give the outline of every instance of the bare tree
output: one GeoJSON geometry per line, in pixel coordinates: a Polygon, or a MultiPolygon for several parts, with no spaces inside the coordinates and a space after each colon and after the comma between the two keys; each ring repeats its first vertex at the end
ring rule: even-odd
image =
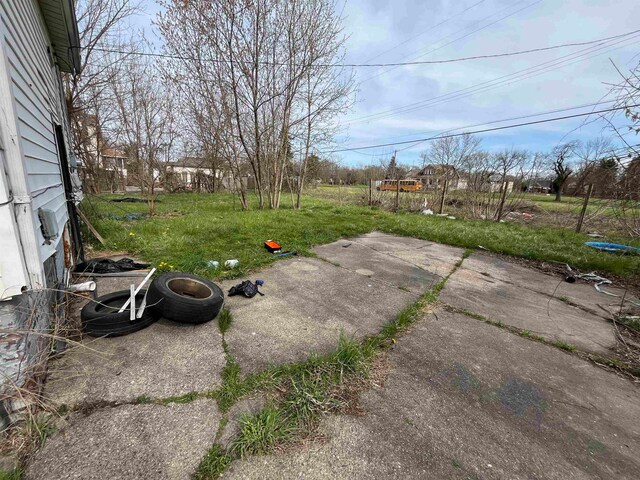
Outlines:
{"type": "Polygon", "coordinates": [[[469,134],[465,134],[461,136],[439,138],[431,142],[429,149],[421,154],[422,161],[424,166],[429,163],[437,167],[439,171],[438,176],[440,177],[438,183],[442,182],[440,202],[438,213],[443,213],[447,193],[450,187],[450,183],[460,175],[461,168],[465,165],[469,157],[477,153],[481,140],[469,134]]]}
{"type": "Polygon", "coordinates": [[[577,194],[581,194],[587,184],[598,184],[597,194],[602,194],[607,184],[613,185],[615,182],[615,178],[610,178],[610,169],[606,169],[606,159],[611,158],[613,149],[610,138],[606,137],[599,137],[588,141],[577,144],[575,151],[577,162],[575,169],[576,185],[572,193],[577,194]]]}
{"type": "Polygon", "coordinates": [[[562,200],[562,195],[564,187],[569,177],[573,172],[570,162],[579,144],[577,141],[572,141],[556,146],[551,153],[551,164],[555,177],[552,183],[556,196],[554,201],[559,202],[562,200]]]}
{"type": "Polygon", "coordinates": [[[114,126],[114,133],[118,141],[125,145],[141,190],[146,196],[150,215],[155,213],[156,188],[163,173],[165,161],[177,138],[175,111],[176,107],[168,85],[164,82],[156,63],[149,61],[146,56],[124,64],[121,72],[109,86],[110,93],[115,100],[117,116],[114,126]]]}
{"type": "Polygon", "coordinates": [[[493,159],[494,168],[499,178],[500,185],[499,188],[499,198],[498,205],[495,216],[496,221],[500,221],[503,216],[505,204],[508,194],[512,193],[516,185],[516,177],[522,179],[524,166],[529,156],[528,152],[519,150],[510,149],[494,154],[493,159]],[[515,173],[519,173],[519,175],[512,175],[515,173]]]}
{"type": "MultiPolygon", "coordinates": [[[[177,58],[173,67],[175,80],[190,87],[190,93],[217,115],[215,124],[224,125],[224,141],[228,153],[232,152],[248,165],[253,177],[260,207],[279,208],[282,189],[286,175],[294,176],[299,206],[308,159],[314,146],[329,140],[328,132],[335,128],[334,118],[343,110],[353,86],[352,77],[344,74],[334,65],[342,59],[344,40],[338,8],[334,0],[259,0],[244,3],[241,8],[234,2],[211,2],[207,0],[194,0],[189,2],[164,2],[165,13],[159,16],[158,23],[166,42],[166,50],[177,58]],[[184,51],[191,52],[185,59],[184,51]]],[[[227,161],[238,162],[238,158],[227,161]]]]}
{"type": "Polygon", "coordinates": [[[611,85],[611,94],[615,100],[615,106],[623,109],[625,115],[629,122],[625,128],[627,132],[622,131],[609,120],[609,125],[618,137],[630,150],[635,155],[640,155],[640,148],[636,145],[631,145],[626,137],[628,133],[637,135],[640,131],[640,61],[636,65],[627,72],[623,72],[614,63],[614,67],[617,71],[620,77],[620,81],[616,84],[611,85]]]}
{"type": "Polygon", "coordinates": [[[65,96],[71,124],[73,150],[81,161],[84,187],[88,190],[98,190],[107,179],[104,174],[100,159],[106,136],[103,126],[112,118],[112,99],[108,98],[107,90],[122,63],[123,55],[111,53],[107,50],[129,50],[123,47],[126,20],[138,11],[138,2],[125,0],[76,0],[75,5],[79,29],[80,42],[82,46],[80,51],[81,67],[80,72],[65,75],[65,96]]]}

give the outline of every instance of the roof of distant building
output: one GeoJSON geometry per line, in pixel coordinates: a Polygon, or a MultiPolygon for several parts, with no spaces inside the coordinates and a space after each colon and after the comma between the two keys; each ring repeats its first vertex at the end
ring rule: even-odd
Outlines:
{"type": "Polygon", "coordinates": [[[127,156],[126,154],[121,151],[114,148],[103,148],[102,151],[102,156],[105,157],[122,158],[126,158],[127,156]]]}

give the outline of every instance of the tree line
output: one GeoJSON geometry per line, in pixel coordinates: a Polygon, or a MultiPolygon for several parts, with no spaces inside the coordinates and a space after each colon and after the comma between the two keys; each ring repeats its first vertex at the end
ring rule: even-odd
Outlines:
{"type": "Polygon", "coordinates": [[[293,193],[293,206],[300,207],[309,158],[330,142],[337,127],[337,118],[350,104],[354,85],[352,71],[339,67],[344,55],[343,19],[334,0],[254,0],[246,2],[198,0],[161,2],[163,13],[157,16],[156,25],[164,40],[161,55],[136,55],[131,52],[152,51],[152,45],[137,34],[128,36],[122,29],[137,11],[137,6],[126,0],[79,0],[77,5],[83,48],[84,72],[68,79],[67,94],[75,140],[87,183],[101,183],[98,137],[127,151],[131,172],[152,203],[164,166],[163,160],[181,151],[203,158],[213,171],[227,171],[234,180],[231,186],[239,194],[243,207],[247,208],[247,184],[240,179],[248,174],[252,177],[260,208],[280,206],[284,186],[293,193]]]}

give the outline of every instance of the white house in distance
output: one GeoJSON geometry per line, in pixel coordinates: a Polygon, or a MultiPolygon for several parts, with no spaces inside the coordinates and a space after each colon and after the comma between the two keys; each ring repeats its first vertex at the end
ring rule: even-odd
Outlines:
{"type": "Polygon", "coordinates": [[[75,261],[83,255],[75,208],[79,196],[74,157],[71,152],[70,130],[63,92],[61,72],[74,72],[80,68],[79,38],[72,0],[1,0],[0,5],[0,373],[0,425],[6,421],[6,413],[18,408],[10,390],[37,376],[38,363],[47,350],[48,340],[37,332],[50,332],[55,311],[53,305],[75,261]]]}
{"type": "Polygon", "coordinates": [[[182,183],[187,186],[193,186],[198,176],[202,176],[220,178],[221,173],[220,170],[215,170],[206,162],[204,158],[196,157],[185,157],[175,162],[169,162],[165,163],[167,171],[173,172],[180,181],[182,183]]]}

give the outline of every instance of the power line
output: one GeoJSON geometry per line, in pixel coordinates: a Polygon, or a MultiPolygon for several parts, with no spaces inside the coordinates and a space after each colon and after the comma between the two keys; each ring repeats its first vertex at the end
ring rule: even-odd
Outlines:
{"type": "MultiPolygon", "coordinates": [[[[504,85],[530,78],[592,58],[601,54],[589,56],[596,52],[607,49],[613,46],[622,44],[639,36],[635,35],[606,45],[597,45],[580,50],[553,60],[548,61],[474,85],[448,93],[416,102],[356,118],[346,122],[347,125],[386,118],[400,114],[407,113],[450,101],[504,85]]],[[[624,45],[604,53],[623,48],[629,45],[624,45]]],[[[639,32],[633,32],[628,35],[631,35],[639,32]]]]}
{"type": "Polygon", "coordinates": [[[399,113],[406,113],[449,101],[458,98],[483,91],[516,81],[520,81],[529,78],[591,58],[589,55],[596,52],[624,42],[633,39],[633,37],[609,45],[589,47],[585,49],[530,67],[474,85],[452,92],[387,110],[355,119],[347,123],[356,123],[389,117],[399,113]],[[539,67],[545,67],[540,70],[539,67]],[[579,59],[586,56],[587,58],[579,59]]]}
{"type": "MultiPolygon", "coordinates": [[[[605,101],[600,101],[593,103],[561,108],[537,113],[513,117],[470,125],[454,128],[441,132],[443,134],[453,132],[462,129],[474,128],[480,126],[506,122],[531,118],[558,113],[603,105],[609,103],[614,103],[616,100],[607,100],[605,101]]],[[[386,138],[400,138],[413,136],[430,132],[428,131],[424,132],[420,132],[398,136],[390,137],[386,138]]]]}
{"type": "Polygon", "coordinates": [[[575,118],[590,115],[621,110],[628,108],[637,107],[640,105],[630,105],[622,107],[615,107],[592,112],[569,115],[547,119],[521,123],[466,132],[444,135],[439,135],[431,137],[407,141],[373,145],[332,150],[319,152],[320,153],[335,153],[349,151],[378,148],[416,143],[421,143],[427,141],[444,138],[449,138],[461,136],[468,134],[474,134],[483,133],[527,126],[546,123],[575,118]]]}
{"type": "MultiPolygon", "coordinates": [[[[579,46],[591,45],[621,38],[640,32],[640,30],[636,30],[629,33],[582,42],[568,43],[513,52],[480,55],[449,59],[426,61],[420,61],[372,64],[368,63],[359,64],[355,63],[323,64],[309,64],[310,67],[342,67],[357,68],[364,67],[409,66],[453,63],[474,60],[496,58],[508,57],[572,47],[579,46]]],[[[105,53],[112,53],[124,55],[139,56],[145,56],[194,61],[205,61],[211,63],[231,63],[227,60],[215,59],[205,59],[172,54],[168,54],[148,52],[132,51],[94,47],[93,50],[105,53]]],[[[260,61],[257,64],[271,66],[289,66],[289,63],[279,63],[260,61]]],[[[254,64],[254,62],[246,61],[234,61],[234,63],[254,64]]],[[[85,49],[89,47],[71,47],[85,49]]]]}
{"type": "MultiPolygon", "coordinates": [[[[435,52],[469,36],[483,30],[519,13],[524,10],[529,8],[536,4],[541,2],[543,0],[537,0],[516,11],[510,13],[494,21],[476,29],[466,34],[456,38],[447,43],[446,43],[428,51],[413,58],[415,59],[420,58],[435,52]]],[[[358,83],[362,84],[372,79],[385,74],[393,70],[398,67],[392,67],[387,70],[378,73],[366,78],[358,83]]],[[[503,11],[510,9],[513,6],[508,6],[470,25],[476,25],[494,16],[503,11]]],[[[451,34],[441,38],[435,42],[439,42],[448,38],[459,32],[466,30],[469,26],[456,31],[451,34]]],[[[403,59],[409,57],[413,52],[403,57],[403,59]]],[[[521,0],[515,4],[523,2],[521,0]]]]}

